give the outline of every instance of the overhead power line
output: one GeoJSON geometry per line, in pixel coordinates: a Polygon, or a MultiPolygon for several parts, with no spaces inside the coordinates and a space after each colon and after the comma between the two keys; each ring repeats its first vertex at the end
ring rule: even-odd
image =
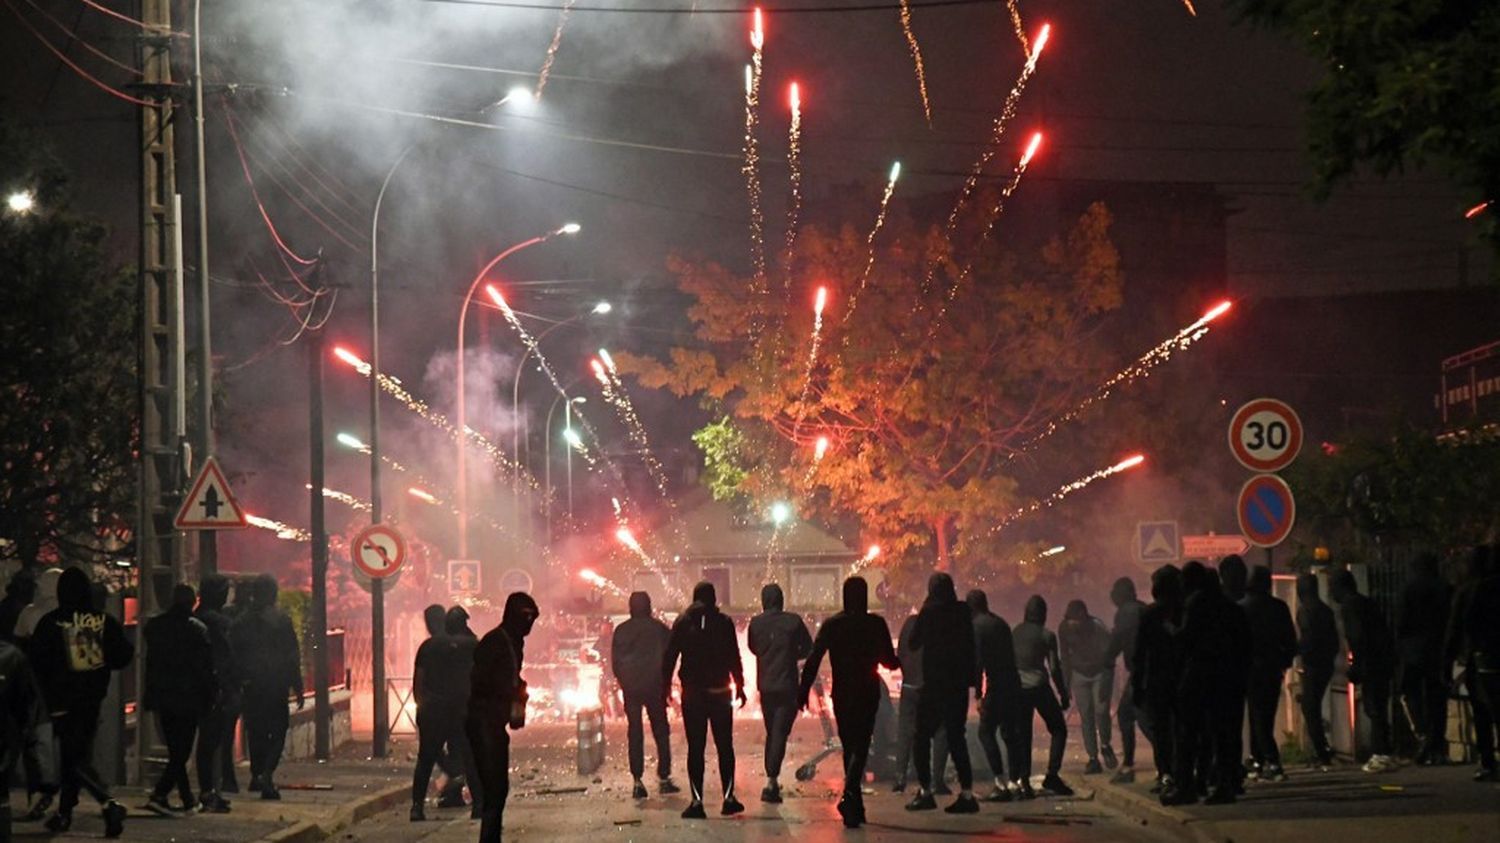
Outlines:
{"type": "MultiPolygon", "coordinates": [[[[570,6],[571,13],[651,14],[687,15],[745,15],[749,11],[744,7],[657,6],[628,7],[624,6],[570,6]]],[[[875,3],[788,5],[760,7],[764,14],[827,14],[899,11],[904,5],[895,1],[875,3]]],[[[559,13],[565,8],[560,4],[527,3],[508,0],[421,0],[421,2],[493,7],[507,9],[532,10],[559,13]]],[[[993,0],[917,0],[906,5],[909,9],[953,7],[981,5],[994,5],[993,0]]]]}

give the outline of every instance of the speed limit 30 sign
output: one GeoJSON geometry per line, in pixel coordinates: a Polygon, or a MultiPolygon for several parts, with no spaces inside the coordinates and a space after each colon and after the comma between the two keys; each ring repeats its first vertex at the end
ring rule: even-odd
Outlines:
{"type": "Polygon", "coordinates": [[[1299,417],[1286,403],[1274,399],[1262,398],[1245,403],[1234,415],[1228,431],[1229,445],[1234,457],[1245,467],[1256,472],[1277,472],[1291,464],[1297,456],[1303,444],[1303,430],[1299,417]]]}

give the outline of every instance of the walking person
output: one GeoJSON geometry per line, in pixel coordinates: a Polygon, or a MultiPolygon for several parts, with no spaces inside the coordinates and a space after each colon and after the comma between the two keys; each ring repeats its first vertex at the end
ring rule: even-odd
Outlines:
{"type": "Polygon", "coordinates": [[[1443,764],[1447,759],[1447,679],[1451,665],[1444,655],[1443,640],[1452,603],[1452,592],[1440,575],[1437,555],[1428,553],[1418,557],[1413,564],[1410,577],[1399,596],[1396,621],[1399,678],[1398,686],[1418,744],[1415,760],[1420,765],[1443,764]]]}
{"type": "Polygon", "coordinates": [[[1399,766],[1392,756],[1390,709],[1392,686],[1394,675],[1394,639],[1382,612],[1373,599],[1360,593],[1352,571],[1341,570],[1334,573],[1330,581],[1330,594],[1338,606],[1349,657],[1348,680],[1360,689],[1363,710],[1370,721],[1371,755],[1362,769],[1368,773],[1388,772],[1399,766]]]}
{"type": "Polygon", "coordinates": [[[1019,728],[1017,740],[1024,752],[1015,761],[1020,779],[1019,794],[1022,799],[1035,798],[1030,781],[1032,767],[1031,750],[1034,718],[1040,716],[1050,735],[1048,762],[1042,788],[1060,796],[1071,796],[1075,792],[1059,776],[1067,739],[1067,729],[1064,714],[1071,702],[1069,689],[1062,666],[1057,635],[1046,629],[1047,603],[1040,595],[1033,595],[1026,604],[1022,622],[1013,629],[1013,640],[1021,689],[1021,706],[1017,713],[1019,728]]]}
{"type": "Polygon", "coordinates": [[[1251,646],[1245,613],[1225,595],[1208,568],[1196,560],[1183,566],[1182,579],[1186,596],[1180,633],[1182,668],[1177,695],[1178,740],[1173,752],[1177,797],[1183,803],[1195,802],[1200,794],[1207,794],[1206,804],[1227,804],[1235,802],[1239,785],[1241,731],[1243,727],[1243,693],[1251,646]]]}
{"type": "MultiPolygon", "coordinates": [[[[36,726],[46,718],[40,687],[27,659],[22,650],[13,643],[0,638],[0,778],[9,782],[17,762],[26,750],[36,726]]],[[[0,843],[11,843],[12,817],[7,788],[6,799],[0,801],[0,843]]]]}
{"type": "Polygon", "coordinates": [[[251,581],[240,580],[233,583],[233,602],[227,602],[221,611],[229,623],[230,653],[233,660],[230,670],[220,672],[219,677],[224,693],[222,701],[224,731],[220,733],[222,751],[218,752],[219,764],[219,794],[239,794],[236,760],[236,734],[242,718],[244,706],[244,687],[246,680],[241,660],[234,650],[234,625],[248,613],[253,603],[253,589],[251,581]]]}
{"type": "Polygon", "coordinates": [[[705,819],[703,783],[707,737],[711,728],[715,745],[724,797],[720,814],[728,816],[743,812],[744,808],[734,794],[735,759],[732,734],[733,718],[732,698],[742,706],[746,703],[743,669],[733,622],[718,609],[713,583],[705,581],[697,584],[692,593],[692,602],[673,625],[661,667],[664,695],[670,692],[671,676],[681,656],[681,669],[678,675],[681,683],[682,715],[688,744],[687,761],[691,801],[682,814],[683,819],[705,819]]]}
{"type": "Polygon", "coordinates": [[[1180,569],[1172,565],[1164,565],[1154,571],[1151,578],[1151,595],[1154,602],[1142,612],[1135,644],[1128,692],[1134,705],[1144,711],[1152,730],[1154,759],[1157,770],[1157,782],[1152,791],[1159,794],[1163,805],[1181,804],[1185,801],[1196,801],[1196,795],[1179,787],[1175,777],[1175,753],[1180,731],[1177,714],[1177,699],[1182,667],[1180,629],[1185,596],[1180,569]]]}
{"type": "Polygon", "coordinates": [[[767,783],[761,794],[762,801],[773,804],[782,803],[779,779],[789,737],[799,709],[798,686],[798,662],[808,658],[814,644],[803,619],[799,615],[784,611],[784,594],[779,584],[771,583],[763,587],[761,595],[763,611],[751,620],[748,631],[748,649],[756,657],[758,694],[766,731],[765,764],[767,783]]]}
{"type": "Polygon", "coordinates": [[[1242,606],[1247,595],[1249,570],[1242,557],[1232,554],[1221,561],[1217,570],[1207,569],[1210,586],[1239,611],[1225,613],[1226,630],[1234,643],[1224,653],[1226,660],[1222,663],[1214,710],[1207,721],[1211,737],[1203,746],[1203,771],[1223,769],[1223,775],[1231,784],[1228,794],[1236,796],[1243,793],[1246,776],[1244,738],[1253,646],[1248,617],[1242,606]]]}
{"type": "Polygon", "coordinates": [[[892,647],[890,631],[883,617],[868,612],[868,584],[862,577],[854,576],[845,580],[843,587],[843,609],[822,624],[804,665],[797,697],[798,708],[805,708],[824,655],[828,654],[832,673],[832,699],[844,764],[844,778],[842,794],[837,807],[846,828],[856,828],[864,824],[866,818],[862,794],[862,785],[881,697],[887,692],[877,670],[878,665],[894,671],[901,666],[892,647]]]}
{"type": "MultiPolygon", "coordinates": [[[[912,644],[912,636],[916,628],[917,614],[913,613],[904,621],[898,636],[897,654],[903,668],[897,717],[896,777],[892,788],[893,792],[904,792],[911,767],[916,736],[918,715],[921,705],[923,678],[921,650],[912,644]]],[[[952,795],[944,781],[948,753],[946,733],[939,731],[933,739],[932,753],[934,777],[934,792],[943,795],[952,795]]]]}
{"type": "Polygon", "coordinates": [[[147,802],[148,809],[162,816],[170,816],[173,810],[167,801],[174,786],[182,802],[182,811],[196,809],[187,768],[193,749],[199,722],[218,694],[208,628],[192,615],[198,597],[191,586],[180,583],[173,587],[171,605],[162,613],[146,622],[143,632],[145,643],[145,685],[142,708],[156,713],[159,731],[168,753],[167,762],[147,802]]]}
{"type": "Polygon", "coordinates": [[[1333,610],[1321,599],[1317,576],[1311,573],[1302,573],[1296,579],[1298,606],[1296,626],[1298,630],[1297,652],[1300,665],[1300,684],[1299,703],[1301,714],[1317,764],[1326,771],[1334,763],[1334,754],[1328,741],[1323,715],[1323,702],[1335,670],[1335,661],[1341,649],[1333,610]]]}
{"type": "Polygon", "coordinates": [[[1107,657],[1111,671],[1117,658],[1122,660],[1125,672],[1116,712],[1122,747],[1120,768],[1111,779],[1111,783],[1122,784],[1135,783],[1134,773],[1137,726],[1154,747],[1155,740],[1149,719],[1134,700],[1135,651],[1142,615],[1147,606],[1137,598],[1135,585],[1129,577],[1121,577],[1112,585],[1110,600],[1116,608],[1107,657]]]}
{"type": "Polygon", "coordinates": [[[984,799],[991,802],[1009,802],[1014,796],[1008,784],[1015,779],[1016,760],[1025,750],[1017,740],[1017,712],[1021,704],[1019,675],[1016,666],[1014,644],[1010,625],[1002,618],[990,611],[987,596],[981,589],[972,589],[965,598],[971,610],[980,685],[975,689],[979,702],[979,740],[994,779],[994,790],[984,799]],[[1005,759],[1008,755],[1012,769],[1007,772],[1005,759]],[[1001,752],[1000,741],[1005,742],[1005,756],[1001,752]]]}
{"type": "MultiPolygon", "coordinates": [[[[1469,625],[1470,612],[1481,584],[1500,575],[1500,560],[1496,559],[1494,546],[1478,546],[1472,551],[1465,583],[1455,591],[1444,649],[1446,657],[1462,665],[1465,692],[1470,702],[1475,734],[1475,747],[1481,765],[1472,778],[1478,783],[1500,781],[1500,772],[1496,763],[1496,712],[1493,706],[1500,703],[1500,694],[1486,694],[1483,689],[1484,679],[1479,667],[1484,653],[1481,639],[1469,625]]],[[[1496,649],[1492,648],[1486,659],[1492,663],[1496,649]]],[[[1492,666],[1489,673],[1493,674],[1496,669],[1492,666]]]]}
{"type": "MultiPolygon", "coordinates": [[[[23,822],[36,822],[42,820],[55,799],[57,791],[55,756],[50,718],[42,717],[21,734],[26,739],[18,754],[23,768],[30,808],[18,819],[23,822]]],[[[38,589],[37,579],[31,568],[21,567],[6,583],[4,599],[0,599],[0,640],[14,644],[24,652],[30,637],[21,635],[20,622],[22,615],[36,600],[38,589]]]]}
{"type": "Polygon", "coordinates": [[[1105,766],[1112,770],[1119,764],[1111,746],[1110,704],[1113,694],[1113,665],[1110,656],[1111,635],[1102,621],[1090,614],[1084,601],[1075,599],[1068,604],[1058,630],[1061,661],[1069,681],[1069,689],[1078,703],[1083,742],[1088,759],[1084,772],[1088,775],[1103,773],[1100,760],[1102,754],[1105,766]]]}
{"type": "Polygon", "coordinates": [[[918,794],[905,806],[908,811],[934,810],[937,806],[932,792],[931,740],[939,730],[944,731],[959,782],[960,794],[944,811],[952,814],[977,813],[980,808],[973,794],[973,773],[964,732],[970,690],[978,686],[972,618],[969,606],[958,600],[952,579],[947,573],[937,572],[929,578],[927,599],[918,614],[910,643],[922,652],[924,685],[919,709],[913,750],[919,786],[918,794]]]}
{"type": "Polygon", "coordinates": [[[57,607],[38,619],[31,641],[32,664],[39,680],[59,745],[60,788],[57,811],[46,823],[48,830],[60,834],[69,830],[80,789],[87,790],[102,806],[106,837],[118,837],[123,831],[126,808],[113,799],[93,766],[93,752],[103,700],[108,692],[112,672],[125,668],[134,656],[134,647],[128,642],[121,622],[94,604],[89,578],[80,568],[64,570],[57,580],[57,607]]]}
{"type": "Polygon", "coordinates": [[[526,681],[520,676],[526,653],[526,638],[541,611],[528,593],[514,590],[506,599],[499,625],[485,634],[474,647],[473,668],[469,676],[469,707],[464,719],[464,731],[469,735],[469,748],[474,754],[474,768],[479,780],[479,790],[475,795],[475,803],[479,805],[479,843],[500,843],[505,816],[505,800],[510,794],[510,729],[520,729],[526,726],[526,681]]]}
{"type": "Polygon", "coordinates": [[[671,779],[671,756],[670,729],[667,717],[667,697],[661,669],[671,633],[668,627],[653,615],[650,595],[644,591],[635,591],[629,597],[629,618],[614,628],[609,649],[611,668],[622,691],[624,711],[627,722],[628,757],[633,783],[633,799],[645,799],[648,795],[644,782],[644,734],[643,713],[649,720],[656,751],[657,788],[660,794],[675,794],[681,790],[671,779]]]}
{"type": "Polygon", "coordinates": [[[1285,780],[1277,738],[1275,723],[1286,670],[1291,666],[1297,654],[1297,633],[1288,604],[1272,595],[1272,572],[1267,566],[1256,566],[1251,572],[1244,597],[1239,604],[1246,616],[1251,631],[1251,654],[1247,701],[1253,772],[1260,780],[1278,782],[1285,780]]]}
{"type": "Polygon", "coordinates": [[[418,752],[413,774],[412,801],[409,817],[412,822],[425,821],[425,802],[433,768],[444,756],[444,747],[449,749],[444,765],[451,778],[457,778],[467,751],[467,742],[462,729],[471,661],[461,658],[457,643],[446,632],[446,612],[441,605],[433,604],[424,609],[423,619],[430,636],[420,644],[414,659],[412,695],[416,708],[415,720],[418,734],[418,752]]]}
{"type": "Polygon", "coordinates": [[[252,599],[245,613],[236,620],[231,632],[231,642],[244,677],[243,716],[251,769],[250,791],[259,791],[262,800],[279,800],[281,795],[273,780],[284,750],[289,721],[288,698],[295,698],[298,711],[304,707],[301,661],[297,637],[290,619],[277,605],[278,583],[270,574],[261,574],[251,583],[252,599]]]}
{"type": "Polygon", "coordinates": [[[223,763],[220,756],[227,755],[232,765],[234,722],[230,712],[238,709],[239,688],[235,673],[235,661],[230,641],[231,622],[225,610],[230,588],[229,580],[221,575],[212,574],[202,578],[198,604],[193,616],[204,625],[209,641],[211,667],[215,682],[215,692],[205,705],[198,724],[198,741],[196,759],[200,804],[203,810],[212,813],[229,813],[231,804],[221,795],[220,786],[223,763]]]}

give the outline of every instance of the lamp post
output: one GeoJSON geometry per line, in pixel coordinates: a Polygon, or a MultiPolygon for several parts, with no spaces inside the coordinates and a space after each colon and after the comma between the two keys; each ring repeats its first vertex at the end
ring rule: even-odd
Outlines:
{"type": "Polygon", "coordinates": [[[469,305],[475,293],[491,270],[510,256],[528,247],[542,243],[560,234],[577,234],[582,228],[576,223],[568,223],[553,231],[518,243],[503,251],[486,264],[474,278],[465,295],[459,314],[456,349],[456,388],[457,463],[456,504],[459,534],[459,558],[468,558],[467,528],[467,490],[466,447],[465,358],[464,354],[466,318],[469,305]]]}
{"type": "MultiPolygon", "coordinates": [[[[550,454],[552,437],[551,426],[551,419],[558,403],[566,397],[565,393],[559,393],[550,406],[547,414],[544,428],[546,432],[544,451],[545,479],[545,489],[544,498],[547,503],[548,539],[550,544],[552,539],[550,510],[552,497],[551,464],[550,454]]],[[[565,406],[565,430],[571,431],[572,405],[586,403],[586,396],[575,396],[567,399],[565,406]]],[[[568,507],[568,516],[572,518],[572,447],[567,452],[568,507]]]]}

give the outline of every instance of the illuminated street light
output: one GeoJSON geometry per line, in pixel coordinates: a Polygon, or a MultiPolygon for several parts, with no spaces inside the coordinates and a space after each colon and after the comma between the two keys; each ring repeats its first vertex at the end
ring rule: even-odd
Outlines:
{"type": "Polygon", "coordinates": [[[563,432],[564,439],[568,442],[569,445],[576,449],[583,450],[583,441],[576,431],[570,428],[566,428],[563,432]]]}
{"type": "Polygon", "coordinates": [[[11,192],[7,197],[6,203],[9,211],[18,214],[29,214],[35,209],[35,195],[29,190],[11,192]]]}
{"type": "Polygon", "coordinates": [[[361,440],[351,434],[344,432],[339,432],[336,437],[337,441],[346,447],[359,451],[365,451],[369,450],[369,446],[361,440]]]}
{"type": "Polygon", "coordinates": [[[613,308],[612,304],[608,301],[600,301],[594,305],[591,312],[597,315],[604,315],[610,313],[613,308]]]}
{"type": "Polygon", "coordinates": [[[581,224],[574,222],[566,223],[558,229],[558,233],[570,235],[576,234],[581,231],[581,224]]]}

